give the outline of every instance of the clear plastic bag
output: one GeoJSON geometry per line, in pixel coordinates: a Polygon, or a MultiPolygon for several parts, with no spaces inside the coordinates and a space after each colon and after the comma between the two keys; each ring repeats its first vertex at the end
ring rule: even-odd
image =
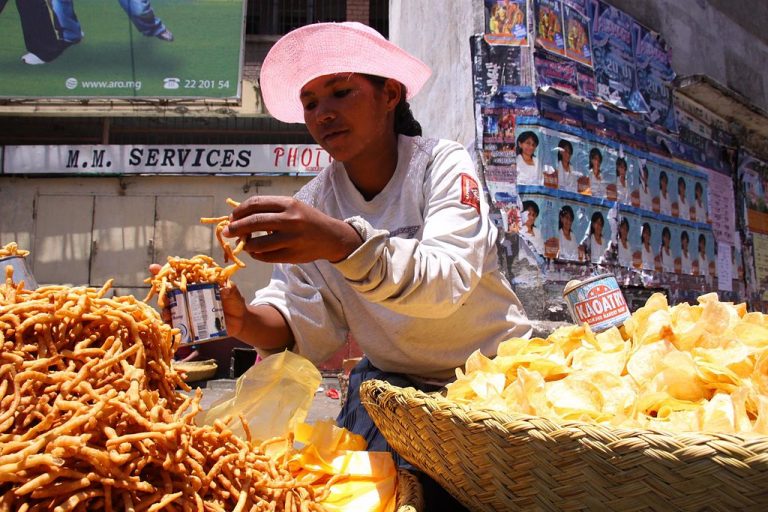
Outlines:
{"type": "Polygon", "coordinates": [[[230,426],[235,434],[244,437],[244,431],[238,417],[241,413],[248,425],[253,438],[263,440],[278,436],[282,436],[293,430],[295,425],[305,420],[322,377],[318,369],[308,359],[289,351],[284,351],[269,356],[254,365],[238,378],[233,392],[220,398],[201,414],[201,423],[211,425],[214,421],[231,415],[234,419],[230,426]]]}

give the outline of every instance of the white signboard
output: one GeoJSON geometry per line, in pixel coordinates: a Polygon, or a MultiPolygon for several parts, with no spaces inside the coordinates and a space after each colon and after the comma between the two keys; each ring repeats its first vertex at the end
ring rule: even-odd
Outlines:
{"type": "Polygon", "coordinates": [[[50,145],[46,146],[8,146],[4,148],[5,157],[1,173],[8,175],[62,174],[73,175],[128,175],[145,174],[149,175],[168,174],[194,175],[217,174],[249,175],[262,174],[315,174],[332,161],[330,155],[318,145],[96,145],[50,145]]]}

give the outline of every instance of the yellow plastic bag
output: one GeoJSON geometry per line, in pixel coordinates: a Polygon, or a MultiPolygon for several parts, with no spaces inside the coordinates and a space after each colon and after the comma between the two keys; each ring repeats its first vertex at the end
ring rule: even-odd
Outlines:
{"type": "Polygon", "coordinates": [[[309,360],[290,351],[285,351],[267,357],[247,370],[237,381],[234,392],[224,396],[214,403],[208,410],[201,413],[201,423],[211,425],[216,420],[230,415],[236,420],[229,426],[235,434],[244,437],[244,432],[238,417],[241,413],[247,422],[253,438],[263,440],[278,436],[283,436],[292,431],[297,424],[304,421],[311,406],[313,398],[322,379],[320,372],[309,360]]]}

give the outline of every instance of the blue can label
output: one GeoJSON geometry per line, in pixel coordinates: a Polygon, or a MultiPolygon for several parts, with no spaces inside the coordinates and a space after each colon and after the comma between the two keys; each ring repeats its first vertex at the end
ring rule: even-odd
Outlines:
{"type": "Polygon", "coordinates": [[[567,284],[564,294],[570,312],[575,322],[580,325],[586,322],[594,332],[600,332],[614,326],[620,326],[631,316],[622,292],[615,277],[610,274],[605,274],[580,282],[575,282],[567,284]]]}

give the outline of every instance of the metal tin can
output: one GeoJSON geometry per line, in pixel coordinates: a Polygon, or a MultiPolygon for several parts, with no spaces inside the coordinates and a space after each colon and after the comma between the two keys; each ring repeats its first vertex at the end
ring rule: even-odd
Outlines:
{"type": "Polygon", "coordinates": [[[563,292],[563,296],[567,304],[572,317],[577,324],[587,323],[594,332],[604,331],[614,326],[619,327],[631,316],[623,294],[614,275],[610,274],[601,274],[582,281],[576,280],[568,282],[563,292]]]}
{"type": "Polygon", "coordinates": [[[27,261],[23,256],[8,256],[0,259],[0,269],[2,272],[2,279],[5,280],[5,269],[9,264],[13,269],[13,282],[16,283],[24,282],[24,288],[28,290],[34,290],[38,288],[38,284],[32,273],[27,261]]]}
{"type": "Polygon", "coordinates": [[[193,334],[192,338],[195,342],[209,339],[226,337],[227,333],[219,286],[216,284],[204,283],[188,285],[186,296],[190,322],[193,334]]]}
{"type": "Polygon", "coordinates": [[[168,300],[171,311],[171,325],[180,329],[182,338],[181,344],[194,344],[227,337],[227,333],[219,286],[211,283],[198,283],[188,285],[186,292],[176,289],[172,290],[167,293],[168,300]]]}
{"type": "Polygon", "coordinates": [[[189,319],[189,315],[185,292],[175,289],[166,293],[171,314],[171,325],[180,330],[182,344],[190,343],[193,339],[189,319]]]}

